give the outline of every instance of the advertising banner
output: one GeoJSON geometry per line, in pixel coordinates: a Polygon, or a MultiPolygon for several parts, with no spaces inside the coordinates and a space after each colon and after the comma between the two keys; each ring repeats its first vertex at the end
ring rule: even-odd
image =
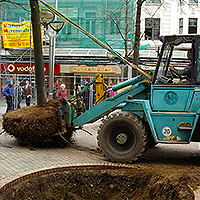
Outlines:
{"type": "Polygon", "coordinates": [[[33,47],[33,38],[31,32],[31,23],[30,21],[26,21],[21,23],[11,22],[2,22],[2,28],[1,32],[2,40],[2,48],[7,48],[11,49],[16,48],[30,48],[30,44],[32,49],[33,47]],[[30,42],[30,37],[31,39],[31,45],[30,42]]]}

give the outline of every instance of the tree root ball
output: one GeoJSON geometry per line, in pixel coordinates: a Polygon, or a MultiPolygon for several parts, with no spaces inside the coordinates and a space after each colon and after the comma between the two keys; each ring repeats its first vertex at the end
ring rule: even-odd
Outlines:
{"type": "Polygon", "coordinates": [[[35,142],[41,141],[45,142],[50,140],[52,136],[56,133],[58,133],[59,127],[59,120],[57,111],[57,107],[58,107],[62,106],[59,100],[50,100],[48,103],[41,107],[41,106],[34,105],[15,110],[10,111],[4,114],[3,117],[3,123],[2,121],[3,128],[7,133],[15,137],[20,143],[24,145],[28,144],[32,144],[35,142]]]}

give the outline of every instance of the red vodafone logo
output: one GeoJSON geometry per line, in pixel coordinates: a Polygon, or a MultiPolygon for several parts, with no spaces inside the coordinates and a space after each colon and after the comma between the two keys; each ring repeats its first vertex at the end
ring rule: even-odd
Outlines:
{"type": "Polygon", "coordinates": [[[13,64],[9,64],[11,65],[8,65],[7,69],[10,73],[11,72],[15,71],[15,66],[13,64]]]}

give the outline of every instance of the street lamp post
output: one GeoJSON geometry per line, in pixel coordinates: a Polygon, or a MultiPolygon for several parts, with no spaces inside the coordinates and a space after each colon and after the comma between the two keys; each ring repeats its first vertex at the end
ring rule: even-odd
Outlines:
{"type": "Polygon", "coordinates": [[[64,21],[58,21],[60,20],[54,21],[55,15],[49,10],[42,9],[41,12],[41,16],[40,14],[41,19],[41,23],[43,24],[45,32],[45,34],[47,34],[49,38],[49,100],[52,99],[53,99],[53,91],[54,73],[55,53],[55,40],[58,35],[59,31],[64,27],[65,23],[64,21]],[[55,34],[53,33],[48,30],[48,26],[50,26],[52,30],[53,30],[57,33],[55,34]]]}

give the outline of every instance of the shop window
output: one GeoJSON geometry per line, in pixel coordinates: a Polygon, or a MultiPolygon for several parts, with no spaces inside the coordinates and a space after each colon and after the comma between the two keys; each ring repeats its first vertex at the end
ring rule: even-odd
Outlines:
{"type": "Polygon", "coordinates": [[[189,22],[188,33],[191,34],[196,34],[197,32],[197,18],[189,18],[189,22]]]}
{"type": "Polygon", "coordinates": [[[159,39],[160,31],[160,18],[146,18],[145,21],[145,39],[159,39]]]}
{"type": "Polygon", "coordinates": [[[179,34],[183,34],[183,18],[179,18],[179,34]]]}

